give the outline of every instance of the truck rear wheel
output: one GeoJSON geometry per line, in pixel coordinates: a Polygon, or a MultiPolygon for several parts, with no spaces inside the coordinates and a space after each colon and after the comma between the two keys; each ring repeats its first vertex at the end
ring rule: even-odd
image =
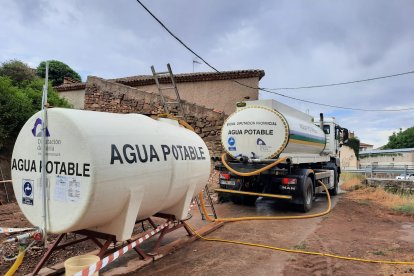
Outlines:
{"type": "Polygon", "coordinates": [[[307,178],[303,185],[302,193],[302,197],[303,203],[299,205],[300,210],[304,212],[307,212],[311,210],[313,205],[314,192],[312,179],[309,177],[307,177],[307,178]]]}

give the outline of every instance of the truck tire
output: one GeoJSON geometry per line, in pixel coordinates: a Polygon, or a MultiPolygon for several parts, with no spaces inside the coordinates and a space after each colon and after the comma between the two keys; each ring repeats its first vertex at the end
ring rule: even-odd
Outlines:
{"type": "Polygon", "coordinates": [[[303,185],[302,193],[302,197],[303,203],[299,205],[299,209],[303,212],[307,212],[311,210],[313,205],[314,194],[313,183],[311,178],[309,177],[308,176],[303,185]]]}
{"type": "Polygon", "coordinates": [[[336,196],[339,192],[339,183],[338,174],[336,169],[332,170],[334,171],[334,187],[330,189],[329,188],[329,192],[330,196],[336,196]]]}

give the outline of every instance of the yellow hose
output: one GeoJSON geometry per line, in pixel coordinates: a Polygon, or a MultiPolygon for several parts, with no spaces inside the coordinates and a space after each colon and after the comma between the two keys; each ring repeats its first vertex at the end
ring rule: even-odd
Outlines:
{"type": "Polygon", "coordinates": [[[230,222],[238,221],[255,220],[272,220],[295,219],[305,219],[318,217],[323,216],[327,214],[331,211],[331,200],[328,189],[327,188],[323,183],[324,182],[319,181],[325,190],[327,195],[328,205],[327,209],[324,211],[320,213],[306,215],[292,216],[260,216],[250,217],[228,218],[219,218],[215,219],[210,217],[205,207],[204,198],[203,200],[202,192],[199,193],[199,198],[202,211],[207,220],[211,221],[230,222]]]}
{"type": "Polygon", "coordinates": [[[160,114],[156,116],[159,118],[166,118],[170,119],[175,120],[182,126],[194,132],[195,132],[194,128],[189,124],[186,121],[178,119],[178,118],[171,114],[160,114]]]}
{"type": "Polygon", "coordinates": [[[11,267],[7,272],[5,275],[6,276],[12,276],[17,271],[21,264],[25,255],[25,250],[21,250],[18,255],[15,261],[11,267]]]}
{"type": "Polygon", "coordinates": [[[236,171],[227,164],[226,157],[226,153],[223,153],[221,157],[222,162],[225,167],[230,171],[235,174],[239,176],[244,176],[244,177],[257,175],[281,163],[287,159],[289,157],[284,157],[279,159],[272,163],[262,168],[255,171],[245,173],[236,171]]]}
{"type": "MultiPolygon", "coordinates": [[[[378,260],[348,257],[327,253],[308,251],[283,248],[261,244],[230,240],[221,239],[217,238],[207,238],[201,235],[190,225],[186,222],[187,225],[193,233],[201,239],[207,241],[221,242],[226,243],[243,245],[248,246],[264,248],[273,250],[278,251],[303,254],[310,255],[315,255],[352,261],[356,261],[368,263],[395,264],[393,265],[414,265],[414,262],[400,261],[378,260]]],[[[231,221],[254,220],[267,220],[298,219],[312,218],[325,215],[331,211],[331,201],[328,189],[323,182],[319,181],[323,187],[326,192],[328,201],[328,208],[323,212],[316,214],[311,215],[293,216],[254,217],[228,218],[223,218],[213,219],[209,216],[207,211],[205,207],[204,201],[201,193],[199,193],[200,204],[202,209],[203,213],[207,220],[212,221],[230,222],[231,221]]]]}
{"type": "Polygon", "coordinates": [[[221,239],[217,238],[207,238],[197,233],[195,229],[190,225],[186,221],[186,224],[190,229],[193,233],[201,239],[207,241],[219,242],[249,246],[269,249],[277,251],[310,255],[315,255],[352,261],[356,261],[370,263],[392,264],[407,265],[414,265],[414,262],[397,261],[379,260],[375,260],[349,257],[332,254],[326,253],[308,251],[283,248],[272,246],[260,244],[238,241],[221,239]]]}
{"type": "MultiPolygon", "coordinates": [[[[414,262],[379,260],[374,260],[368,259],[347,257],[333,254],[300,250],[276,247],[267,245],[244,242],[214,238],[207,238],[201,235],[187,222],[185,223],[193,233],[201,239],[207,241],[219,242],[264,248],[278,251],[311,255],[315,255],[352,261],[356,261],[368,263],[375,263],[401,265],[414,265],[414,262]]],[[[207,220],[212,221],[229,222],[249,220],[272,220],[295,219],[302,219],[318,217],[328,214],[331,210],[331,200],[329,192],[327,188],[322,181],[318,181],[323,187],[327,194],[328,206],[326,210],[320,213],[308,215],[292,216],[277,216],[267,217],[263,216],[253,217],[227,218],[220,218],[214,219],[209,216],[205,206],[203,197],[201,191],[198,195],[202,211],[207,220]]],[[[256,171],[246,173],[238,172],[229,166],[226,161],[226,153],[221,156],[223,165],[230,171],[239,176],[251,176],[256,175],[273,167],[287,159],[287,157],[281,158],[270,164],[256,171]]],[[[195,130],[185,121],[177,119],[173,115],[167,114],[167,117],[173,119],[177,120],[179,124],[193,131],[195,130]]]]}

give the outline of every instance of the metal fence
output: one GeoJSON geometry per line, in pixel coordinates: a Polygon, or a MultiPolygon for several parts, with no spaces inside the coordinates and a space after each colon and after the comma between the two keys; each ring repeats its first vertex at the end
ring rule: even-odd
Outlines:
{"type": "Polygon", "coordinates": [[[342,172],[353,173],[362,173],[372,178],[374,176],[382,175],[384,177],[394,177],[397,175],[404,175],[406,176],[410,174],[414,174],[414,166],[412,165],[397,166],[391,165],[370,165],[357,169],[352,169],[344,168],[343,167],[342,172]]]}

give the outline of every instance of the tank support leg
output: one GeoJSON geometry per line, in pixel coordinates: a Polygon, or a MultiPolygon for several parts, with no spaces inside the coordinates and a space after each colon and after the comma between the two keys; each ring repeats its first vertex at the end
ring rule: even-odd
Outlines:
{"type": "MultiPolygon", "coordinates": [[[[111,239],[107,239],[97,255],[101,260],[104,257],[107,250],[110,245],[113,241],[111,239]]],[[[114,244],[115,245],[116,241],[114,244]]]]}
{"type": "Polygon", "coordinates": [[[157,227],[156,225],[151,218],[148,218],[147,220],[151,225],[155,230],[157,227]]]}
{"type": "MultiPolygon", "coordinates": [[[[67,242],[62,242],[63,238],[68,234],[60,234],[56,240],[49,245],[48,249],[39,262],[31,275],[37,275],[41,269],[47,262],[53,252],[66,248],[68,246],[90,240],[99,247],[99,252],[97,255],[101,259],[110,254],[120,249],[120,246],[116,246],[116,236],[89,230],[79,230],[71,233],[75,235],[75,239],[65,240],[67,242]],[[112,243],[114,244],[114,248],[108,249],[112,243]],[[85,237],[78,238],[77,235],[81,235],[85,237]]],[[[139,236],[145,237],[147,235],[153,236],[159,233],[160,235],[156,241],[154,246],[149,254],[145,252],[137,245],[134,249],[135,251],[142,259],[147,260],[158,254],[157,252],[160,248],[165,235],[178,229],[183,227],[189,236],[193,236],[191,231],[183,221],[177,220],[175,216],[166,214],[155,214],[155,216],[166,220],[162,224],[169,223],[169,226],[159,231],[155,231],[158,227],[156,223],[150,218],[138,221],[136,221],[136,224],[146,221],[150,224],[152,229],[146,230],[133,238],[137,240],[139,236]]],[[[128,244],[134,240],[127,240],[128,244]]]]}
{"type": "Polygon", "coordinates": [[[43,256],[39,262],[36,266],[32,274],[30,275],[36,275],[47,261],[51,255],[56,249],[58,245],[63,238],[66,234],[60,234],[56,240],[48,247],[47,251],[43,256]]]}

